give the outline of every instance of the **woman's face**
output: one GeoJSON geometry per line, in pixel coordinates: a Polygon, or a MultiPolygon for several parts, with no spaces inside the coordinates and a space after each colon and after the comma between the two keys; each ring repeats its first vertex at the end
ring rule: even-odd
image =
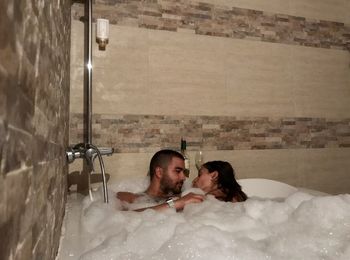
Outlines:
{"type": "Polygon", "coordinates": [[[209,173],[208,169],[204,168],[206,167],[201,167],[199,171],[198,172],[198,176],[194,179],[192,183],[193,187],[202,189],[204,192],[208,192],[212,190],[213,190],[214,186],[215,186],[213,180],[212,181],[213,173],[209,173]]]}

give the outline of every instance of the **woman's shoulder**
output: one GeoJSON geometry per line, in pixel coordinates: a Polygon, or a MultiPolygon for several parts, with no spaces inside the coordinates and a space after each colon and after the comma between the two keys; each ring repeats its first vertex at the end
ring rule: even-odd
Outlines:
{"type": "Polygon", "coordinates": [[[246,200],[247,200],[248,197],[243,191],[233,196],[232,201],[233,202],[242,202],[246,200]]]}
{"type": "Polygon", "coordinates": [[[219,189],[214,189],[216,190],[213,190],[207,193],[207,195],[212,195],[217,199],[221,201],[225,201],[226,195],[223,191],[219,189]]]}
{"type": "Polygon", "coordinates": [[[207,194],[212,195],[217,199],[221,201],[227,201],[235,203],[236,202],[241,202],[246,200],[247,198],[245,194],[244,195],[240,194],[237,194],[232,197],[232,199],[228,199],[227,196],[228,198],[227,194],[220,189],[216,189],[207,193],[207,194]]]}

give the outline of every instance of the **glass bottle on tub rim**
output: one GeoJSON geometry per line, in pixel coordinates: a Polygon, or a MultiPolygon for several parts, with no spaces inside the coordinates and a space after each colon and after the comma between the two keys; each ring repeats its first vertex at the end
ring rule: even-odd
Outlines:
{"type": "Polygon", "coordinates": [[[187,150],[187,144],[185,139],[181,138],[181,153],[183,156],[185,160],[184,163],[185,161],[185,166],[184,173],[186,177],[189,177],[190,171],[190,161],[186,148],[187,150]]]}

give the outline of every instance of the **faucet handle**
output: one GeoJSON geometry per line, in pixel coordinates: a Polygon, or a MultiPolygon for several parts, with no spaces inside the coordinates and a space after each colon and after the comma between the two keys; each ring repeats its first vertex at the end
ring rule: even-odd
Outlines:
{"type": "Polygon", "coordinates": [[[114,153],[114,148],[106,147],[97,147],[97,148],[99,151],[101,155],[105,155],[110,156],[114,153]]]}
{"type": "Polygon", "coordinates": [[[95,147],[93,146],[86,150],[86,157],[92,159],[90,160],[94,160],[98,154],[97,149],[102,157],[104,155],[111,156],[114,152],[114,148],[106,147],[95,147]]]}
{"type": "Polygon", "coordinates": [[[96,149],[98,149],[99,152],[101,156],[105,155],[110,156],[114,153],[114,148],[106,147],[97,147],[93,146],[86,150],[85,155],[86,158],[88,163],[92,168],[93,171],[95,171],[94,168],[94,161],[98,155],[98,153],[96,149]]]}

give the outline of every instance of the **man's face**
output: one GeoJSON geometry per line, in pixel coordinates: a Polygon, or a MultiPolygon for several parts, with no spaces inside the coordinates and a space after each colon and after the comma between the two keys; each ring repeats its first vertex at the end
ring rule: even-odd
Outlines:
{"type": "Polygon", "coordinates": [[[168,194],[179,194],[181,191],[184,182],[186,178],[184,172],[185,167],[184,162],[185,161],[181,159],[176,157],[173,157],[169,164],[167,169],[163,170],[163,174],[161,179],[160,182],[160,187],[163,193],[168,194]]]}

